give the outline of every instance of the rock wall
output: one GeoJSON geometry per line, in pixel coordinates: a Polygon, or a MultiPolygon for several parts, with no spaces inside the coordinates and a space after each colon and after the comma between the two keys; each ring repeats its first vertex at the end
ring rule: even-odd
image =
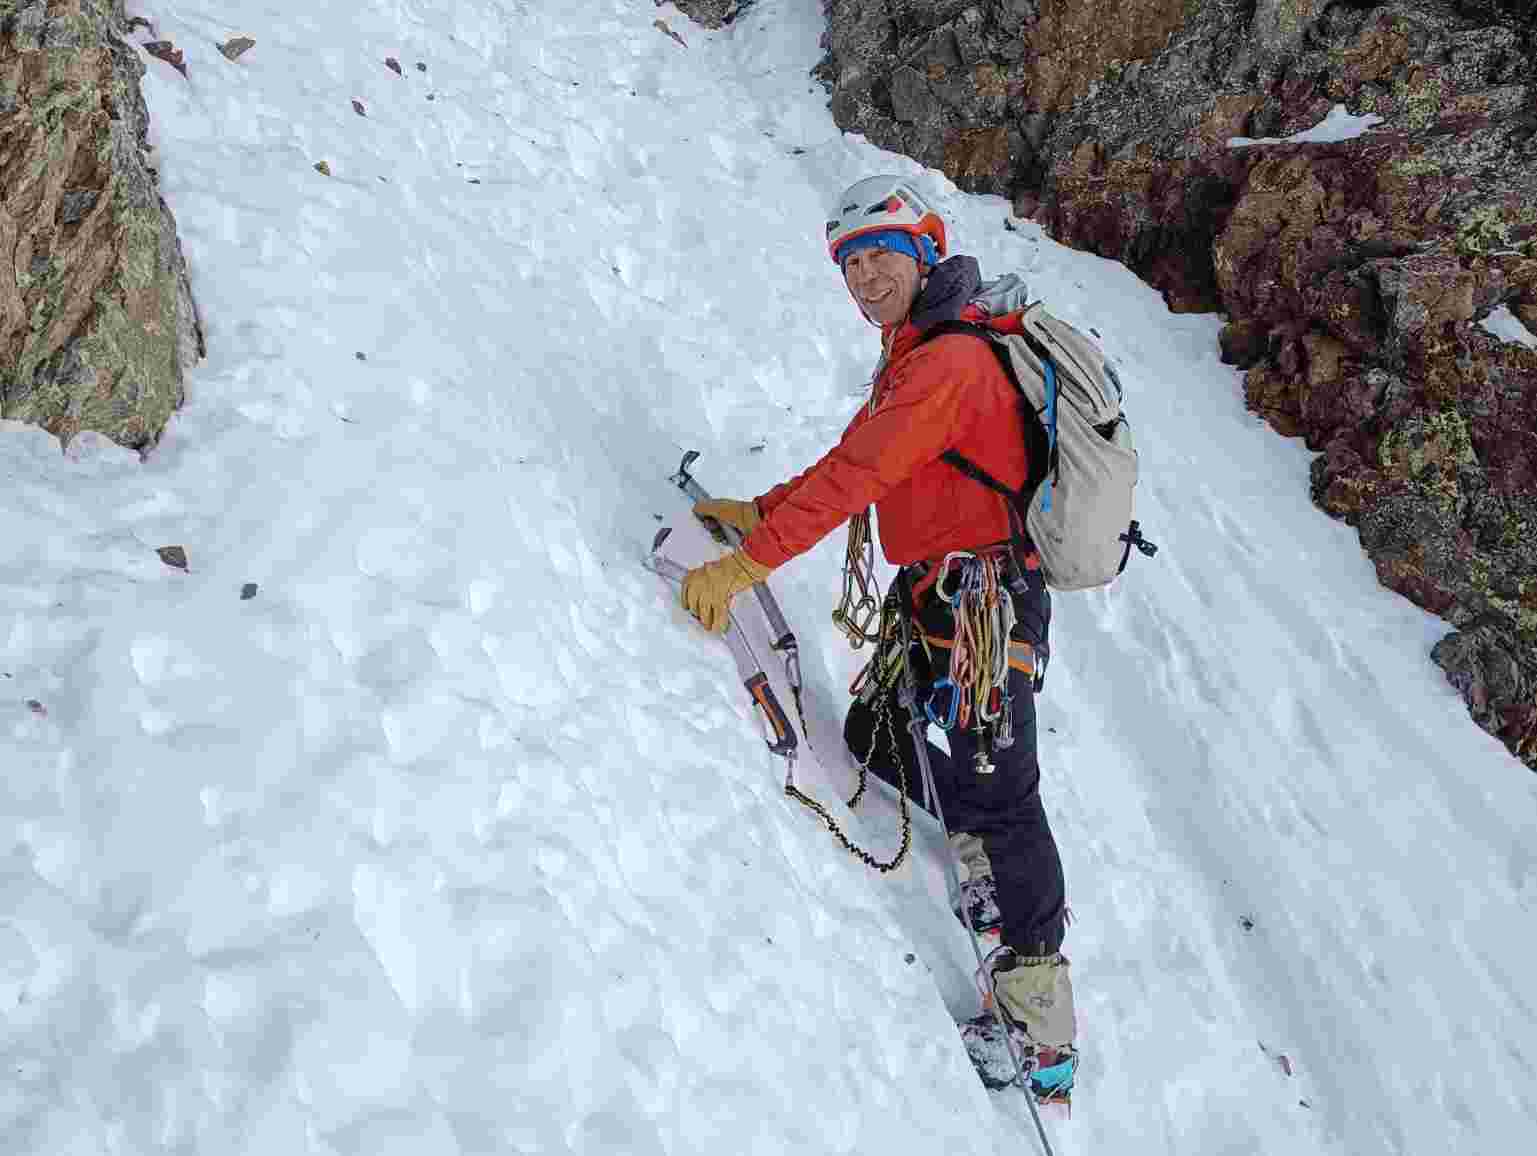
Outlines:
{"type": "MultiPolygon", "coordinates": [[[[753,4],[753,0],[673,0],[677,8],[702,27],[714,29],[729,24],[753,4]]],[[[662,0],[656,0],[659,6],[662,0]]]]}
{"type": "Polygon", "coordinates": [[[963,188],[1005,194],[1063,241],[1124,262],[1163,291],[1172,308],[1225,311],[1224,358],[1246,369],[1246,401],[1284,435],[1303,437],[1314,451],[1313,497],[1324,510],[1355,525],[1382,581],[1459,628],[1433,651],[1478,722],[1537,769],[1537,353],[1490,337],[1475,322],[1501,303],[1537,327],[1537,0],[825,0],[827,54],[819,67],[839,126],[943,170],[963,188]],[[1336,106],[1381,120],[1368,133],[1331,144],[1279,141],[1316,125],[1336,106]],[[1276,141],[1232,148],[1234,136],[1276,141]]]}
{"type": "Polygon", "coordinates": [[[153,444],[183,397],[183,371],[203,355],[203,341],[172,216],[161,198],[147,140],[147,114],[138,86],[145,66],[127,42],[121,0],[0,0],[0,416],[40,424],[67,442],[79,430],[93,429],[123,444],[141,449],[153,444]]]}

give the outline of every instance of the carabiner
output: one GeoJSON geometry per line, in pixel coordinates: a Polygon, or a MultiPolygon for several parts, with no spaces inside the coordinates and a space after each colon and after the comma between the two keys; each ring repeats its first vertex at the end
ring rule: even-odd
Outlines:
{"type": "MultiPolygon", "coordinates": [[[[944,588],[953,562],[960,561],[977,561],[977,555],[967,551],[952,551],[947,553],[938,568],[938,577],[934,585],[935,592],[940,600],[953,608],[961,592],[961,585],[952,593],[947,593],[944,588]]],[[[964,583],[964,571],[962,571],[962,580],[964,583]]]]}
{"type": "Polygon", "coordinates": [[[947,731],[953,728],[957,720],[961,697],[959,690],[947,675],[933,683],[924,702],[924,712],[932,723],[947,731]],[[942,718],[935,710],[934,702],[935,696],[948,687],[951,695],[947,715],[942,718]]]}

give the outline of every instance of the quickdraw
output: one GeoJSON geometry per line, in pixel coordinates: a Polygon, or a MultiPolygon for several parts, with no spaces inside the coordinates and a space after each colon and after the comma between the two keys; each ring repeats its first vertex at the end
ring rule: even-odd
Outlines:
{"type": "MultiPolygon", "coordinates": [[[[932,590],[950,608],[954,624],[948,675],[935,684],[923,706],[929,719],[945,729],[991,727],[991,750],[1006,749],[1013,744],[1012,699],[1007,688],[1010,666],[1024,668],[1025,662],[1014,653],[1025,645],[1010,639],[1015,622],[1014,603],[1007,586],[1008,557],[1003,553],[977,554],[957,550],[945,555],[932,590]],[[948,690],[950,698],[948,710],[935,709],[935,695],[948,690]]],[[[976,766],[979,773],[992,773],[987,743],[979,743],[976,766]]]]}
{"type": "Polygon", "coordinates": [[[832,615],[832,620],[847,637],[852,648],[857,650],[867,643],[877,643],[880,638],[879,628],[872,633],[870,626],[882,609],[877,597],[878,587],[874,574],[874,548],[870,530],[870,513],[867,509],[849,519],[848,538],[843,573],[844,586],[841,600],[832,615]]]}

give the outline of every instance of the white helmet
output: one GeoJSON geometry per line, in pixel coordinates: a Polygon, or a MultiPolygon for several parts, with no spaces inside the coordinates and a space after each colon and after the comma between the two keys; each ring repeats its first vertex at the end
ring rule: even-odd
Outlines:
{"type": "Polygon", "coordinates": [[[840,264],[838,250],[847,241],[858,236],[893,230],[911,235],[915,246],[932,265],[946,256],[947,247],[943,220],[927,199],[918,193],[907,178],[889,175],[880,175],[861,180],[844,191],[830,209],[826,225],[826,241],[834,264],[840,264]]]}

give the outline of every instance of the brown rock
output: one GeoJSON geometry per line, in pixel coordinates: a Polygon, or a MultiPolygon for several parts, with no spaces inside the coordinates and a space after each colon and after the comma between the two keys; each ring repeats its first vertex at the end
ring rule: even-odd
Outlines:
{"type": "Polygon", "coordinates": [[[1267,331],[1261,323],[1251,320],[1227,322],[1218,335],[1222,362],[1244,369],[1254,366],[1265,356],[1267,348],[1267,331]]]}
{"type": "Polygon", "coordinates": [[[230,61],[235,61],[251,48],[256,45],[254,39],[247,37],[241,36],[232,38],[219,47],[219,51],[230,61]]]}
{"type": "Polygon", "coordinates": [[[183,371],[203,354],[203,341],[173,220],[158,192],[157,176],[149,160],[147,114],[138,90],[145,64],[124,37],[120,9],[79,0],[12,0],[0,15],[0,249],[7,271],[0,279],[0,416],[40,424],[66,442],[83,428],[96,430],[126,446],[152,446],[183,397],[183,371]]]}
{"type": "Polygon", "coordinates": [[[1348,351],[1343,343],[1331,337],[1314,332],[1303,335],[1301,340],[1306,353],[1307,377],[1310,388],[1315,389],[1335,381],[1340,375],[1341,362],[1348,351]]]}
{"type": "Polygon", "coordinates": [[[1245,377],[1245,398],[1248,408],[1264,417],[1282,436],[1296,436],[1302,431],[1301,416],[1301,401],[1296,384],[1278,370],[1267,366],[1260,366],[1249,370],[1245,377]]]}
{"type": "Polygon", "coordinates": [[[1006,185],[1011,158],[1007,129],[1001,127],[959,132],[945,142],[946,170],[957,174],[975,188],[1006,185]]]}

